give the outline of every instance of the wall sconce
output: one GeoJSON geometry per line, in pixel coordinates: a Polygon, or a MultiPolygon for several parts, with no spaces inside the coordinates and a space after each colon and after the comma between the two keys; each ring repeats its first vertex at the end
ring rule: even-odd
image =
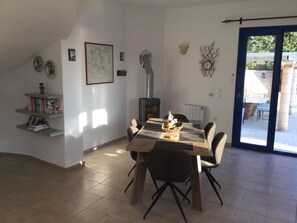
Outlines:
{"type": "Polygon", "coordinates": [[[185,55],[187,52],[189,47],[189,43],[182,43],[184,44],[180,44],[179,47],[181,55],[185,55]]]}

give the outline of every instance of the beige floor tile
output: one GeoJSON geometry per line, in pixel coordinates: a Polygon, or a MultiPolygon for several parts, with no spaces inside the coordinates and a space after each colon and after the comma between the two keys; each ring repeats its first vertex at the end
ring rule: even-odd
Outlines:
{"type": "Polygon", "coordinates": [[[265,216],[268,208],[269,204],[256,201],[248,200],[244,199],[241,203],[239,208],[240,210],[254,214],[265,216]]]}
{"type": "Polygon", "coordinates": [[[97,185],[86,192],[93,194],[103,197],[104,197],[108,194],[115,190],[117,190],[117,188],[103,184],[99,184],[97,185]]]}
{"type": "Polygon", "coordinates": [[[256,192],[252,191],[246,191],[245,196],[244,194],[244,199],[250,200],[253,201],[260,202],[264,203],[269,204],[270,200],[272,199],[270,195],[265,193],[256,192]]]}
{"type": "MultiPolygon", "coordinates": [[[[95,222],[164,223],[183,223],[184,221],[170,190],[166,191],[162,197],[148,215],[144,222],[143,216],[152,201],[151,197],[156,190],[149,175],[146,178],[142,203],[131,206],[129,202],[131,187],[125,195],[123,190],[134,176],[127,177],[128,172],[135,162],[131,158],[129,152],[125,151],[128,139],[125,138],[97,149],[85,155],[85,167],[68,170],[63,170],[26,157],[0,155],[0,173],[1,177],[0,184],[0,222],[7,223],[91,223],[95,222]]],[[[229,223],[233,222],[266,223],[296,223],[297,189],[297,173],[296,158],[263,153],[232,148],[226,148],[221,165],[212,172],[223,188],[219,192],[224,202],[222,206],[204,174],[203,175],[203,183],[205,202],[205,212],[201,213],[193,209],[191,205],[181,199],[181,203],[189,223],[229,223]]],[[[187,190],[190,185],[178,184],[179,188],[183,191],[187,190]]],[[[162,182],[158,182],[159,187],[162,182]]],[[[188,197],[191,198],[191,192],[188,197]]]]}
{"type": "Polygon", "coordinates": [[[248,189],[249,191],[262,193],[270,195],[274,194],[273,193],[273,187],[274,189],[273,183],[269,185],[258,183],[253,183],[255,182],[251,183],[248,189]]]}
{"type": "Polygon", "coordinates": [[[290,208],[272,204],[270,204],[268,209],[267,212],[267,217],[276,218],[274,219],[282,220],[286,222],[295,223],[296,219],[296,208],[294,209],[290,209],[290,208]]]}
{"type": "Polygon", "coordinates": [[[199,222],[200,223],[232,223],[232,220],[231,219],[227,219],[223,217],[219,217],[206,214],[205,214],[199,222]]]}
{"type": "Polygon", "coordinates": [[[60,217],[58,218],[65,219],[66,219],[80,212],[85,209],[84,207],[80,206],[74,205],[70,202],[67,202],[63,200],[56,198],[51,198],[49,199],[45,199],[35,203],[35,204],[32,205],[32,207],[44,212],[47,212],[52,215],[56,215],[60,217]]]}
{"type": "Polygon", "coordinates": [[[85,192],[84,192],[70,200],[69,202],[74,205],[86,208],[90,206],[99,201],[99,200],[103,198],[100,196],[85,192]]]}
{"type": "Polygon", "coordinates": [[[38,215],[32,218],[28,223],[54,223],[64,223],[67,219],[67,217],[62,215],[59,215],[55,213],[53,213],[46,211],[40,211],[38,215]]]}
{"type": "Polygon", "coordinates": [[[13,211],[3,214],[0,221],[2,223],[18,223],[22,222],[24,223],[29,222],[34,218],[39,215],[40,211],[34,208],[30,207],[24,207],[22,208],[14,209],[13,211]]]}
{"type": "Polygon", "coordinates": [[[290,221],[286,221],[278,219],[267,217],[266,217],[264,221],[264,223],[292,223],[290,221]]]}
{"type": "Polygon", "coordinates": [[[222,206],[219,204],[214,203],[208,207],[205,211],[206,214],[211,215],[215,217],[220,217],[225,219],[229,221],[231,221],[234,217],[236,213],[237,209],[235,208],[224,206],[224,205],[222,206]]]}
{"type": "Polygon", "coordinates": [[[236,214],[233,221],[235,223],[263,223],[265,218],[264,216],[255,214],[241,210],[239,210],[236,214]]]}
{"type": "Polygon", "coordinates": [[[89,210],[95,211],[101,213],[105,215],[109,215],[116,212],[120,207],[120,203],[104,198],[103,198],[99,200],[99,201],[88,207],[89,210]]]}
{"type": "Polygon", "coordinates": [[[78,214],[66,221],[65,223],[96,223],[101,222],[101,221],[106,215],[91,210],[85,209],[87,210],[84,210],[78,214]]]}

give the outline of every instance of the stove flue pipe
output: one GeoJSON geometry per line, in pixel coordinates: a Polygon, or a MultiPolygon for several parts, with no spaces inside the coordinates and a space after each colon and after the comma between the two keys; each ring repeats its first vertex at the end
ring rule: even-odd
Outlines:
{"type": "Polygon", "coordinates": [[[139,57],[140,63],[143,68],[145,68],[147,74],[146,85],[146,97],[150,99],[153,98],[153,89],[154,75],[153,70],[151,64],[151,60],[152,56],[150,51],[146,50],[143,50],[140,55],[139,57]]]}

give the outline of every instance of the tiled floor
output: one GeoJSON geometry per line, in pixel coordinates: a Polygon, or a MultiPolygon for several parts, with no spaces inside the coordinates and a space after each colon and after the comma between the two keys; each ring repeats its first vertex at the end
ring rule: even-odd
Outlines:
{"type": "MultiPolygon", "coordinates": [[[[156,223],[163,222],[184,222],[169,190],[161,199],[152,210],[145,221],[142,218],[151,201],[151,196],[154,192],[154,187],[149,176],[146,182],[143,203],[133,206],[129,206],[129,194],[124,194],[124,189],[130,179],[127,174],[133,164],[130,154],[124,150],[128,140],[123,139],[85,155],[86,166],[75,170],[65,171],[34,160],[21,157],[9,157],[0,155],[0,223],[57,223],[61,222],[72,223],[101,223],[150,222],[156,223]]],[[[204,214],[193,210],[187,202],[183,201],[182,204],[189,222],[198,223],[227,223],[231,222],[250,223],[296,223],[297,181],[297,158],[276,155],[232,148],[227,148],[224,153],[223,160],[221,166],[212,172],[222,185],[220,193],[225,204],[221,206],[207,179],[203,177],[206,205],[204,214]]],[[[184,191],[188,188],[184,185],[179,185],[184,191]]]]}

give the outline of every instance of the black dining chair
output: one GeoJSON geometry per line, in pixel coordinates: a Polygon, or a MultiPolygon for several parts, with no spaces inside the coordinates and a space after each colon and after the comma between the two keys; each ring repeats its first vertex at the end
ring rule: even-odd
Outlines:
{"type": "MultiPolygon", "coordinates": [[[[177,121],[189,123],[189,121],[187,117],[185,115],[181,114],[171,114],[175,117],[173,118],[178,120],[177,121]]],[[[168,119],[168,114],[164,116],[163,119],[168,119]]]]}
{"type": "MultiPolygon", "coordinates": [[[[141,124],[138,124],[136,119],[132,119],[131,122],[131,126],[127,129],[127,133],[128,141],[130,142],[138,132],[142,126],[141,124]],[[136,125],[136,129],[135,127],[136,125]]],[[[130,155],[132,159],[136,162],[137,156],[137,152],[133,151],[130,151],[130,155]]],[[[126,187],[124,191],[126,193],[128,189],[131,185],[133,183],[133,179],[131,179],[129,183],[126,187]]],[[[131,173],[135,168],[136,164],[134,164],[130,171],[129,171],[128,175],[129,177],[131,173]]],[[[156,188],[157,190],[158,188],[158,187],[156,182],[153,178],[153,182],[156,188]]]]}
{"type": "Polygon", "coordinates": [[[161,148],[155,147],[150,153],[147,163],[149,171],[153,179],[156,180],[164,181],[164,184],[159,188],[155,194],[154,199],[143,217],[144,220],[148,214],[159,199],[168,186],[169,186],[171,190],[180,211],[186,223],[187,220],[176,192],[180,193],[183,197],[184,195],[177,187],[174,183],[180,183],[184,182],[191,176],[192,172],[192,163],[191,156],[183,150],[179,150],[167,148],[161,148]]]}
{"type": "MultiPolygon", "coordinates": [[[[206,175],[212,187],[215,192],[221,203],[223,206],[223,202],[217,189],[215,183],[219,186],[219,190],[220,189],[222,188],[210,171],[211,169],[216,168],[220,165],[222,158],[223,152],[225,147],[227,136],[227,134],[223,132],[218,132],[220,133],[217,133],[212,141],[212,145],[211,148],[212,152],[212,156],[201,156],[201,162],[202,170],[206,175]]],[[[185,195],[186,197],[191,189],[191,185],[185,195]]]]}
{"type": "MultiPolygon", "coordinates": [[[[127,133],[128,141],[130,142],[142,127],[142,126],[136,119],[132,119],[130,123],[130,127],[127,129],[127,133]]],[[[137,157],[137,152],[130,151],[132,152],[130,152],[131,157],[135,162],[137,157]]],[[[131,173],[135,168],[135,164],[131,169],[128,174],[129,177],[131,173]]]]}
{"type": "MultiPolygon", "coordinates": [[[[129,142],[132,140],[137,133],[138,132],[134,132],[134,134],[131,126],[127,129],[127,135],[129,142]]],[[[136,162],[137,156],[137,152],[133,151],[130,151],[130,155],[132,159],[136,162]]],[[[128,189],[131,185],[133,182],[133,178],[126,187],[124,191],[126,193],[128,189]]],[[[129,170],[128,176],[130,176],[131,172],[134,170],[136,165],[134,164],[130,171],[129,170]]]]}

